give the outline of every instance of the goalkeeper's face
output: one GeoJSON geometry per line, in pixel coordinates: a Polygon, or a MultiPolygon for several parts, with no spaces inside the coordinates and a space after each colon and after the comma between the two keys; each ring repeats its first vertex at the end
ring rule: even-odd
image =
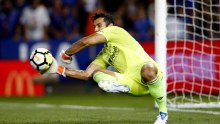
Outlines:
{"type": "Polygon", "coordinates": [[[104,22],[104,18],[96,18],[98,19],[94,20],[94,28],[95,32],[97,32],[107,27],[107,25],[105,21],[104,22]]]}

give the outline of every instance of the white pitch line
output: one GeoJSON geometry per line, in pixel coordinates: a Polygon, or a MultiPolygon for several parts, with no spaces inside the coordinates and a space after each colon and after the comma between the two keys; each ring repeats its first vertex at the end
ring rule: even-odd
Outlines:
{"type": "Polygon", "coordinates": [[[198,110],[194,110],[184,109],[186,110],[180,109],[170,108],[167,110],[172,111],[185,112],[193,113],[197,113],[208,114],[216,115],[220,115],[220,112],[212,111],[198,110]]]}
{"type": "Polygon", "coordinates": [[[136,110],[133,108],[125,108],[111,107],[105,107],[91,106],[87,106],[73,105],[61,105],[58,107],[62,108],[75,109],[83,109],[98,110],[136,110]]]}
{"type": "Polygon", "coordinates": [[[116,107],[105,107],[93,106],[89,106],[73,105],[61,105],[49,104],[33,103],[12,103],[0,102],[0,105],[6,106],[17,107],[22,107],[20,106],[30,108],[34,107],[39,108],[56,108],[71,109],[82,109],[86,110],[84,109],[93,110],[125,110],[129,111],[134,110],[138,110],[134,108],[130,108],[120,107],[122,108],[116,107]]]}
{"type": "MultiPolygon", "coordinates": [[[[4,102],[0,102],[0,106],[4,106],[7,107],[7,106],[14,107],[19,107],[34,108],[32,107],[39,108],[54,108],[71,109],[80,109],[87,110],[85,109],[90,110],[120,110],[131,111],[140,109],[142,108],[137,108],[119,107],[121,108],[117,107],[105,107],[93,106],[89,106],[73,105],[60,105],[50,104],[34,103],[12,103],[4,102]]],[[[170,108],[167,110],[172,111],[184,112],[195,113],[209,114],[216,115],[220,115],[220,112],[212,111],[207,111],[203,110],[205,111],[199,110],[188,110],[190,109],[185,110],[181,109],[170,108]]],[[[144,107],[143,109],[145,109],[144,107]]]]}

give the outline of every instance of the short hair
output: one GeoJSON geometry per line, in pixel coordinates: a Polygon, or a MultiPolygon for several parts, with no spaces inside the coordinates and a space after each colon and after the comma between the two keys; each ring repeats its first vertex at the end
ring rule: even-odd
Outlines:
{"type": "Polygon", "coordinates": [[[112,24],[114,25],[114,20],[112,15],[105,13],[95,13],[95,15],[93,17],[93,21],[94,21],[99,18],[104,18],[104,22],[105,21],[107,25],[112,24]]]}

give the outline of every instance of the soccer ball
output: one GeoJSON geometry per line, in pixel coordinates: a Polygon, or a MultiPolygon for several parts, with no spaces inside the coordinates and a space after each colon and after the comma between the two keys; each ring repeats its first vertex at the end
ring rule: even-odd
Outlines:
{"type": "Polygon", "coordinates": [[[49,50],[48,50],[44,48],[38,48],[32,52],[30,56],[30,63],[32,67],[39,71],[44,71],[48,69],[49,69],[49,68],[51,65],[53,61],[53,59],[52,55],[49,50]]]}

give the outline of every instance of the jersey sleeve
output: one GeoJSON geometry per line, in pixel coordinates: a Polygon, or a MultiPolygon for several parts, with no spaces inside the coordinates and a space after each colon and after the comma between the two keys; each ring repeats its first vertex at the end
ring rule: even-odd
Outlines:
{"type": "Polygon", "coordinates": [[[105,28],[100,31],[96,32],[100,34],[101,34],[106,38],[107,42],[111,41],[112,37],[113,26],[111,26],[106,28],[105,28]]]}

